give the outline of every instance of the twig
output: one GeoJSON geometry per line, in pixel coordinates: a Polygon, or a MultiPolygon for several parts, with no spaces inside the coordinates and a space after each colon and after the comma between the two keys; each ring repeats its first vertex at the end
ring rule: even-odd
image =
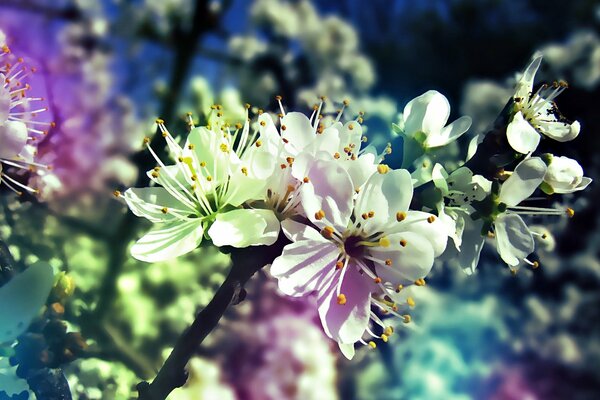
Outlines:
{"type": "Polygon", "coordinates": [[[174,348],[152,383],[144,382],[138,384],[139,400],[163,400],[175,389],[184,385],[188,377],[186,366],[205,338],[216,326],[230,304],[237,304],[245,298],[245,291],[243,287],[250,278],[266,264],[271,263],[275,256],[280,253],[285,241],[282,237],[276,244],[267,248],[255,248],[239,249],[232,253],[233,264],[229,274],[208,305],[198,313],[192,325],[184,331],[177,341],[174,348]]]}

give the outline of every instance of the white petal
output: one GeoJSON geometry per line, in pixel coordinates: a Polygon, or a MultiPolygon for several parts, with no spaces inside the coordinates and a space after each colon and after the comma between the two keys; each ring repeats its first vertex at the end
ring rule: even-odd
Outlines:
{"type": "Polygon", "coordinates": [[[20,154],[27,143],[28,135],[27,128],[24,123],[16,121],[6,121],[2,125],[0,120],[0,158],[10,159],[14,159],[20,154]]]}
{"type": "Polygon", "coordinates": [[[526,159],[519,163],[512,174],[501,186],[499,196],[499,200],[509,206],[515,206],[530,196],[542,182],[547,170],[546,164],[539,157],[534,157],[526,159]]]}
{"type": "Polygon", "coordinates": [[[354,343],[349,344],[345,343],[338,343],[339,348],[342,353],[347,359],[352,360],[355,354],[355,352],[354,343]]]}
{"type": "Polygon", "coordinates": [[[391,243],[389,247],[375,247],[369,252],[374,256],[382,260],[390,259],[393,262],[391,266],[377,265],[377,273],[383,280],[395,284],[408,281],[413,282],[418,279],[425,277],[430,271],[433,265],[434,257],[434,251],[429,241],[420,235],[412,232],[404,232],[387,236],[391,243]],[[401,240],[404,245],[400,244],[401,240]]]}
{"type": "Polygon", "coordinates": [[[427,241],[433,250],[435,258],[443,253],[446,247],[448,238],[447,234],[447,230],[443,222],[438,218],[429,213],[418,211],[408,211],[406,214],[406,218],[400,222],[396,222],[388,231],[392,233],[409,232],[417,234],[425,241],[427,241]]]}
{"type": "Polygon", "coordinates": [[[336,285],[331,285],[325,290],[320,292],[317,300],[319,313],[322,324],[326,334],[333,339],[339,342],[346,343],[353,343],[359,340],[364,333],[368,325],[370,312],[370,299],[372,287],[362,274],[361,276],[354,265],[350,264],[346,267],[349,268],[346,273],[340,289],[340,293],[346,296],[346,304],[338,304],[336,285]]]}
{"type": "Polygon", "coordinates": [[[175,221],[158,224],[144,236],[137,241],[131,248],[131,253],[133,257],[139,260],[147,262],[155,262],[168,260],[179,256],[194,250],[201,243],[204,231],[202,226],[202,222],[200,218],[196,218],[188,221],[175,221]]]}
{"type": "Polygon", "coordinates": [[[164,222],[178,218],[173,213],[173,211],[186,216],[190,214],[196,214],[195,210],[190,208],[176,199],[165,189],[161,187],[150,187],[146,188],[130,188],[122,195],[131,211],[137,216],[146,218],[152,222],[164,222]],[[162,210],[165,206],[167,209],[167,213],[163,213],[162,210]]]}
{"type": "Polygon", "coordinates": [[[494,224],[498,252],[504,262],[513,267],[517,266],[526,257],[534,251],[535,245],[533,238],[527,226],[520,216],[515,214],[505,213],[498,216],[494,224]]]}
{"type": "Polygon", "coordinates": [[[363,213],[375,212],[373,216],[364,222],[365,231],[369,233],[379,230],[390,222],[396,218],[396,213],[401,212],[406,212],[412,199],[413,189],[411,178],[408,170],[392,170],[384,174],[374,173],[367,181],[358,196],[354,213],[357,218],[360,218],[363,213]]]}
{"type": "Polygon", "coordinates": [[[554,122],[547,122],[544,126],[543,133],[547,136],[557,141],[561,142],[565,142],[570,141],[574,139],[579,135],[580,131],[580,124],[577,120],[572,123],[569,123],[561,121],[556,121],[554,122]]]}
{"type": "Polygon", "coordinates": [[[299,241],[285,246],[281,256],[277,257],[273,262],[270,269],[271,274],[278,279],[278,285],[280,290],[287,295],[298,297],[322,289],[324,285],[329,284],[335,272],[335,264],[340,250],[331,242],[327,242],[307,240],[299,241]]]}
{"type": "Polygon", "coordinates": [[[361,188],[370,176],[377,171],[376,157],[375,154],[365,152],[354,160],[348,159],[349,160],[344,160],[342,164],[350,176],[354,187],[357,188],[361,188]]]}
{"type": "Polygon", "coordinates": [[[283,231],[287,238],[293,242],[296,242],[304,240],[309,240],[326,242],[327,241],[318,231],[311,227],[307,225],[290,219],[287,219],[281,222],[281,227],[283,231]]]}
{"type": "Polygon", "coordinates": [[[539,67],[543,57],[540,53],[539,55],[534,55],[532,60],[528,65],[523,73],[523,74],[517,85],[516,92],[514,97],[527,98],[531,94],[533,86],[535,75],[539,67]]]}
{"type": "Polygon", "coordinates": [[[525,154],[532,152],[536,149],[539,143],[541,136],[531,125],[531,124],[524,119],[523,115],[519,110],[515,115],[507,128],[507,138],[510,145],[517,152],[525,154]]]}
{"type": "Polygon", "coordinates": [[[471,127],[472,121],[471,117],[467,116],[462,116],[444,128],[437,134],[433,134],[428,135],[424,143],[427,147],[432,148],[443,146],[454,141],[464,134],[471,127]]]}
{"type": "Polygon", "coordinates": [[[7,283],[0,288],[0,305],[2,305],[2,312],[0,312],[0,344],[12,341],[27,329],[33,318],[38,314],[45,303],[53,286],[54,280],[53,270],[51,266],[43,262],[39,262],[32,265],[24,271],[15,276],[7,283]]]}
{"type": "Polygon", "coordinates": [[[481,251],[483,248],[485,243],[485,239],[481,234],[481,230],[483,226],[483,222],[480,220],[474,221],[468,216],[464,218],[465,226],[463,230],[462,241],[459,253],[455,260],[467,275],[472,275],[475,271],[479,261],[481,251]]]}
{"type": "Polygon", "coordinates": [[[298,112],[288,112],[281,120],[281,125],[286,127],[285,131],[282,128],[282,138],[286,139],[289,142],[287,147],[295,153],[299,152],[310,145],[315,139],[315,132],[307,116],[298,112]]]}
{"type": "Polygon", "coordinates": [[[405,131],[406,135],[411,136],[420,131],[424,132],[428,135],[432,133],[437,134],[441,131],[448,119],[450,112],[450,106],[448,101],[444,95],[434,90],[431,90],[410,101],[405,107],[404,111],[405,131]]]}
{"type": "Polygon", "coordinates": [[[302,201],[302,205],[308,218],[319,227],[327,225],[333,225],[336,229],[341,231],[345,229],[352,213],[354,188],[351,180],[346,170],[336,163],[331,161],[316,160],[309,170],[308,176],[310,181],[302,185],[301,191],[302,201]],[[320,210],[325,211],[325,218],[321,220],[316,220],[315,215],[320,210]]]}
{"type": "Polygon", "coordinates": [[[271,245],[276,241],[279,234],[280,226],[279,221],[272,210],[254,209],[238,209],[223,213],[219,213],[208,231],[208,235],[213,239],[213,244],[219,247],[224,246],[232,246],[238,248],[261,245],[271,245]]]}

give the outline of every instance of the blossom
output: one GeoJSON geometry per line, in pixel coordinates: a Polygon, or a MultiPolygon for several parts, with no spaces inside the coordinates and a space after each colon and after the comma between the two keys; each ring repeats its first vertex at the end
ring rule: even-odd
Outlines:
{"type": "Polygon", "coordinates": [[[35,109],[32,105],[44,99],[37,97],[28,96],[30,87],[27,83],[27,77],[36,69],[31,69],[24,65],[23,59],[12,57],[9,49],[4,43],[0,43],[2,47],[0,54],[0,60],[4,57],[8,58],[0,68],[0,181],[13,191],[19,194],[24,190],[31,192],[37,192],[34,188],[24,184],[4,173],[2,165],[23,169],[29,169],[33,170],[37,167],[45,168],[45,166],[34,162],[33,157],[36,151],[32,143],[48,133],[46,128],[52,127],[54,123],[34,120],[37,114],[46,111],[45,107],[35,109]]]}
{"type": "Polygon", "coordinates": [[[133,256],[143,261],[154,262],[176,257],[194,249],[201,243],[205,231],[216,246],[246,247],[252,245],[272,244],[278,238],[279,222],[271,210],[239,208],[247,200],[260,198],[264,187],[264,179],[271,175],[273,167],[270,153],[261,148],[261,139],[249,134],[249,123],[238,125],[233,133],[228,126],[194,127],[190,117],[191,130],[187,138],[185,146],[181,147],[168,131],[161,120],[157,121],[172,156],[177,162],[173,165],[165,165],[151,148],[149,139],[144,140],[159,165],[148,172],[150,179],[159,186],[144,188],[130,188],[122,195],[131,210],[137,216],[143,217],[158,225],[135,243],[131,250],[133,256]]]}
{"type": "Polygon", "coordinates": [[[550,86],[544,84],[534,93],[533,86],[534,78],[542,59],[542,55],[536,55],[528,66],[518,82],[514,96],[514,114],[507,128],[507,138],[511,147],[518,152],[524,154],[532,152],[537,148],[542,135],[561,142],[573,140],[579,135],[580,125],[577,121],[571,122],[561,115],[554,102],[555,98],[568,87],[565,81],[556,82],[550,86]]]}
{"type": "Polygon", "coordinates": [[[583,190],[592,182],[592,179],[583,176],[583,169],[576,160],[563,156],[551,156],[546,174],[544,178],[544,186],[542,187],[546,192],[563,194],[583,190]]]}
{"type": "MultiPolygon", "coordinates": [[[[387,340],[390,331],[371,309],[372,305],[378,309],[401,317],[394,299],[402,299],[401,288],[423,279],[431,269],[434,258],[440,255],[446,247],[447,237],[435,216],[424,212],[408,210],[413,191],[410,175],[406,170],[390,170],[383,166],[369,178],[356,197],[352,179],[344,168],[330,161],[316,160],[308,172],[309,181],[302,186],[302,205],[310,224],[288,220],[282,223],[284,233],[292,241],[273,262],[270,272],[277,278],[281,291],[292,296],[302,296],[316,292],[320,318],[326,334],[338,342],[345,355],[351,359],[354,351],[352,344],[361,340],[364,333],[387,340]],[[368,327],[370,319],[385,331],[380,337],[373,334],[368,327]]],[[[405,299],[401,305],[412,304],[412,300],[405,299]]]]}
{"type": "Polygon", "coordinates": [[[401,124],[403,125],[402,133],[407,141],[417,143],[404,143],[408,150],[413,146],[421,147],[425,152],[428,149],[444,146],[456,140],[470,128],[472,122],[471,118],[467,116],[463,116],[446,126],[450,113],[450,106],[446,97],[440,93],[434,90],[430,90],[407,103],[404,109],[401,124]]]}

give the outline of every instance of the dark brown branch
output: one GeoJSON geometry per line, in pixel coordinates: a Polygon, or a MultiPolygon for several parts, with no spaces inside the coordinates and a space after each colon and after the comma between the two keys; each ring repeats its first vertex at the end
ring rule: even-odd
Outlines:
{"type": "Polygon", "coordinates": [[[262,247],[252,247],[244,249],[236,249],[232,254],[233,265],[229,274],[208,305],[198,313],[192,325],[184,331],[177,341],[173,350],[152,383],[143,382],[138,385],[139,400],[164,400],[175,389],[184,385],[188,377],[186,366],[190,359],[197,351],[201,343],[216,326],[230,304],[238,304],[245,296],[244,285],[251,277],[265,265],[271,263],[276,256],[281,253],[285,240],[281,238],[278,242],[268,248],[262,247]]]}

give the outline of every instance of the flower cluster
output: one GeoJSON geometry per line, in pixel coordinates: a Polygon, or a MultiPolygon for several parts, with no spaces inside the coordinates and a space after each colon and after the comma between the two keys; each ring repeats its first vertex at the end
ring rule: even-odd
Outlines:
{"type": "MultiPolygon", "coordinates": [[[[147,173],[155,185],[145,188],[131,188],[121,195],[133,213],[154,223],[155,227],[132,247],[132,256],[144,261],[161,261],[190,252],[207,238],[216,246],[246,247],[275,244],[281,231],[289,243],[274,258],[270,270],[283,293],[295,297],[314,295],[323,329],[349,359],[354,355],[356,342],[375,348],[377,339],[386,343],[394,330],[388,319],[392,315],[407,323],[412,319],[407,311],[416,304],[412,296],[415,286],[422,286],[436,259],[443,255],[459,262],[466,272],[474,273],[486,238],[493,238],[501,259],[513,269],[524,263],[537,267],[539,263],[527,257],[535,250],[534,236],[545,236],[525,224],[523,215],[572,215],[574,210],[521,205],[539,188],[546,194],[582,191],[590,182],[576,161],[548,154],[533,155],[543,135],[559,141],[573,140],[579,132],[579,123],[568,121],[559,113],[553,100],[565,87],[563,83],[533,91],[533,78],[542,58],[536,57],[523,75],[504,112],[505,128],[494,132],[500,154],[478,155],[472,160],[484,159],[496,169],[492,177],[478,174],[478,164],[469,162],[442,163],[444,148],[465,134],[472,122],[466,115],[446,126],[450,112],[448,100],[435,90],[427,92],[406,104],[400,123],[393,128],[404,138],[402,168],[394,169],[383,161],[392,152],[389,144],[381,154],[371,145],[363,147],[362,115],[342,123],[346,100],[337,114],[326,115],[323,98],[309,117],[299,112],[286,112],[279,96],[278,120],[259,109],[255,119],[248,118],[251,107],[247,106],[245,123],[232,126],[223,119],[222,105],[213,106],[216,116],[205,126],[196,127],[192,117],[188,116],[190,131],[185,138],[172,135],[161,120],[156,121],[173,161],[165,164],[147,138],[145,142],[158,165],[147,173]],[[450,237],[455,246],[445,247],[450,237]]],[[[489,145],[481,145],[482,152],[489,151],[489,145]]]]}
{"type": "Polygon", "coordinates": [[[34,162],[34,157],[37,151],[35,144],[44,135],[48,133],[48,128],[54,126],[52,122],[36,120],[38,114],[46,111],[46,107],[37,107],[36,103],[43,101],[43,98],[30,95],[31,87],[28,83],[28,77],[36,70],[25,65],[24,60],[13,56],[5,41],[4,33],[0,32],[0,182],[16,193],[21,194],[23,190],[36,193],[35,189],[21,182],[18,178],[14,178],[4,172],[4,167],[13,167],[19,169],[34,170],[38,167],[46,168],[42,165],[34,162]]]}

